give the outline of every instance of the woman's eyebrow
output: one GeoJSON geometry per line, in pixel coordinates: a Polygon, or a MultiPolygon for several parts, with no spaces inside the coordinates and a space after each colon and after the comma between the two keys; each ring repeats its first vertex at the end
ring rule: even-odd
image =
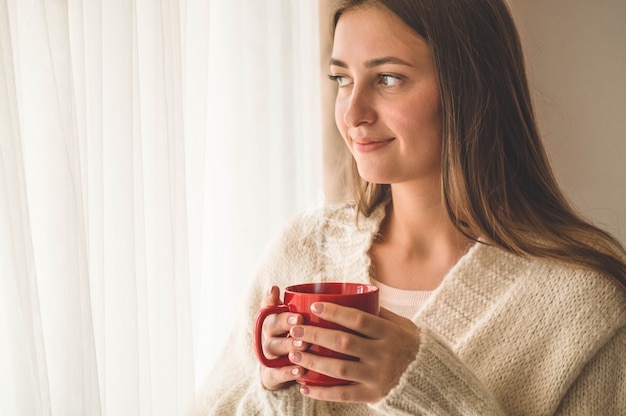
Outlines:
{"type": "Polygon", "coordinates": [[[342,61],[335,59],[331,57],[330,59],[329,66],[336,66],[346,68],[348,68],[348,65],[342,61]]]}
{"type": "Polygon", "coordinates": [[[388,57],[377,58],[366,61],[364,65],[368,68],[372,68],[378,66],[386,64],[392,64],[403,65],[412,67],[413,65],[399,58],[391,56],[386,56],[388,57]]]}
{"type": "MultiPolygon", "coordinates": [[[[364,66],[367,68],[371,68],[382,65],[387,64],[395,64],[408,66],[413,68],[413,65],[399,58],[391,56],[386,57],[376,58],[364,62],[364,66]]],[[[336,66],[346,68],[349,66],[344,62],[335,58],[331,58],[329,64],[331,66],[336,66]]]]}

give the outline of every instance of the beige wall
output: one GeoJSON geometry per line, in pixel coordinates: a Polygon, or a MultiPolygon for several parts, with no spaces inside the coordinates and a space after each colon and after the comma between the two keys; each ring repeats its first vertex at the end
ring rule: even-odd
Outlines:
{"type": "MultiPolygon", "coordinates": [[[[626,0],[509,0],[521,34],[529,66],[530,80],[541,130],[557,177],[573,203],[585,216],[626,242],[626,0]]],[[[335,200],[340,198],[341,187],[336,180],[343,147],[335,132],[332,117],[332,109],[325,109],[325,157],[326,169],[325,188],[328,199],[335,200]]],[[[323,35],[327,34],[329,0],[320,0],[320,13],[323,35]]],[[[322,51],[322,74],[326,75],[330,44],[327,36],[322,51]]],[[[325,81],[325,103],[332,108],[332,87],[325,81]]]]}
{"type": "Polygon", "coordinates": [[[626,244],[626,0],[509,0],[524,44],[539,123],[556,174],[566,193],[575,205],[585,216],[614,234],[626,244]]]}

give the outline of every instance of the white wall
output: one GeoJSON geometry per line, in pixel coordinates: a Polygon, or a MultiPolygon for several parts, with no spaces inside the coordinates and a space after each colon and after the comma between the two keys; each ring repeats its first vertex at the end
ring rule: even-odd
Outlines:
{"type": "Polygon", "coordinates": [[[566,193],[575,205],[585,216],[612,233],[626,244],[626,0],[509,0],[518,25],[526,54],[540,127],[556,174],[566,193]]]}

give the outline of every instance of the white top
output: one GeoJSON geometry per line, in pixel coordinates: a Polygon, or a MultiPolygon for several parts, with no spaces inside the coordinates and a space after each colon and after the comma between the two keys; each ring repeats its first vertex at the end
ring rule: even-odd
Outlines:
{"type": "Polygon", "coordinates": [[[380,306],[406,318],[413,319],[417,314],[433,292],[434,291],[427,291],[407,290],[395,288],[384,284],[371,277],[371,283],[379,288],[379,300],[380,306]]]}

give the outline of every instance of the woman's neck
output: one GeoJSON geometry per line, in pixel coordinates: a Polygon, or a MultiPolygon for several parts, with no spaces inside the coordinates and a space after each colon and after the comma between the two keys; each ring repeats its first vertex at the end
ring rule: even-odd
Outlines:
{"type": "Polygon", "coordinates": [[[370,254],[372,259],[373,271],[376,279],[390,286],[402,289],[421,290],[431,290],[437,287],[448,271],[467,250],[471,244],[470,240],[454,227],[447,214],[439,192],[423,193],[409,192],[397,187],[392,187],[392,199],[387,208],[387,212],[380,229],[380,236],[372,247],[370,254]]]}

